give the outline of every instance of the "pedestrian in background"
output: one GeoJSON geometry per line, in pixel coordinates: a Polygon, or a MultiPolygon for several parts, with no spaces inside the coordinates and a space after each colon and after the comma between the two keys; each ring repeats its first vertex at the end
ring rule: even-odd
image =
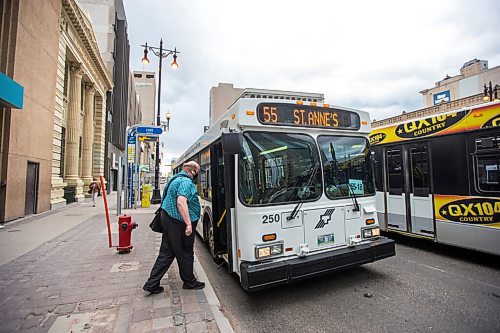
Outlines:
{"type": "Polygon", "coordinates": [[[200,217],[201,208],[196,187],[194,183],[200,170],[200,166],[195,161],[189,161],[183,165],[182,171],[171,178],[164,188],[161,204],[161,222],[163,230],[161,246],[157,259],[151,271],[150,276],[143,288],[146,291],[154,294],[163,292],[164,288],[159,283],[175,258],[178,264],[180,277],[183,282],[183,289],[204,289],[205,283],[197,281],[193,273],[194,257],[194,247],[195,231],[197,223],[200,217]]]}
{"type": "Polygon", "coordinates": [[[96,178],[93,178],[93,180],[89,185],[89,192],[87,193],[91,194],[93,203],[93,207],[95,207],[98,195],[100,195],[100,186],[98,183],[96,178]]]}

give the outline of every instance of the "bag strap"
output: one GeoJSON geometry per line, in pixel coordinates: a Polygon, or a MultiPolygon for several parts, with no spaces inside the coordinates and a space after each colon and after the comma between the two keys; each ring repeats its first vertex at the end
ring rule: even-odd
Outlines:
{"type": "Polygon", "coordinates": [[[168,189],[173,181],[177,178],[184,177],[188,178],[190,177],[184,174],[178,174],[176,175],[170,179],[166,186],[166,189],[164,191],[165,194],[162,199],[160,203],[160,209],[162,205],[165,198],[167,197],[168,193],[168,189]]]}

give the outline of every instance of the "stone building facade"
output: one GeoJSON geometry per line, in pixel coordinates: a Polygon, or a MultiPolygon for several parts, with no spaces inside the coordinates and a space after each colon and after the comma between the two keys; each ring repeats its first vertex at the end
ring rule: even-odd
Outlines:
{"type": "Polygon", "coordinates": [[[54,106],[56,79],[56,72],[58,64],[59,20],[61,13],[61,0],[32,1],[28,0],[1,0],[0,5],[0,71],[24,87],[24,105],[22,109],[0,107],[0,180],[0,223],[50,209],[51,178],[52,168],[52,131],[54,124],[54,106]]]}
{"type": "Polygon", "coordinates": [[[93,178],[104,174],[105,154],[106,102],[106,94],[113,87],[111,77],[102,60],[90,20],[75,0],[62,0],[62,8],[59,19],[59,41],[57,67],[52,149],[52,170],[51,207],[55,208],[68,202],[79,201],[85,197],[86,190],[93,178]]]}

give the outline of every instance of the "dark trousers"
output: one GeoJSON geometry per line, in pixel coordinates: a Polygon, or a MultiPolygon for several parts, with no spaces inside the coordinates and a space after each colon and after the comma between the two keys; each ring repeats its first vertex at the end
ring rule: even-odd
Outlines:
{"type": "Polygon", "coordinates": [[[160,281],[168,270],[175,257],[178,263],[180,276],[185,285],[189,287],[193,285],[196,280],[193,272],[194,256],[194,245],[196,222],[191,223],[193,232],[190,236],[185,236],[185,223],[176,219],[172,218],[163,210],[161,210],[161,219],[163,230],[162,241],[158,257],[151,271],[149,279],[145,284],[145,287],[153,289],[160,285],[160,281]]]}

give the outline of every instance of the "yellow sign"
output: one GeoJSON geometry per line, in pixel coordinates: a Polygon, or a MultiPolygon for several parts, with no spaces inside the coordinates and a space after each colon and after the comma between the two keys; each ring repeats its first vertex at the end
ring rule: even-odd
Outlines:
{"type": "Polygon", "coordinates": [[[434,199],[435,215],[437,220],[449,222],[458,222],[491,227],[500,228],[500,198],[490,197],[448,196],[450,195],[434,195],[434,199]]]}
{"type": "Polygon", "coordinates": [[[150,201],[151,189],[151,185],[147,184],[144,184],[142,188],[142,201],[141,203],[144,208],[150,207],[150,201]]]}
{"type": "Polygon", "coordinates": [[[134,163],[135,159],[135,145],[131,145],[129,144],[127,148],[128,150],[128,163],[134,163]]]}
{"type": "Polygon", "coordinates": [[[500,103],[492,105],[436,115],[426,118],[421,118],[385,127],[374,129],[370,135],[370,144],[372,145],[396,142],[433,136],[457,133],[485,128],[500,127],[500,103]]]}
{"type": "Polygon", "coordinates": [[[154,142],[158,141],[158,138],[156,137],[143,136],[139,136],[138,139],[140,141],[154,141],[154,142]]]}

